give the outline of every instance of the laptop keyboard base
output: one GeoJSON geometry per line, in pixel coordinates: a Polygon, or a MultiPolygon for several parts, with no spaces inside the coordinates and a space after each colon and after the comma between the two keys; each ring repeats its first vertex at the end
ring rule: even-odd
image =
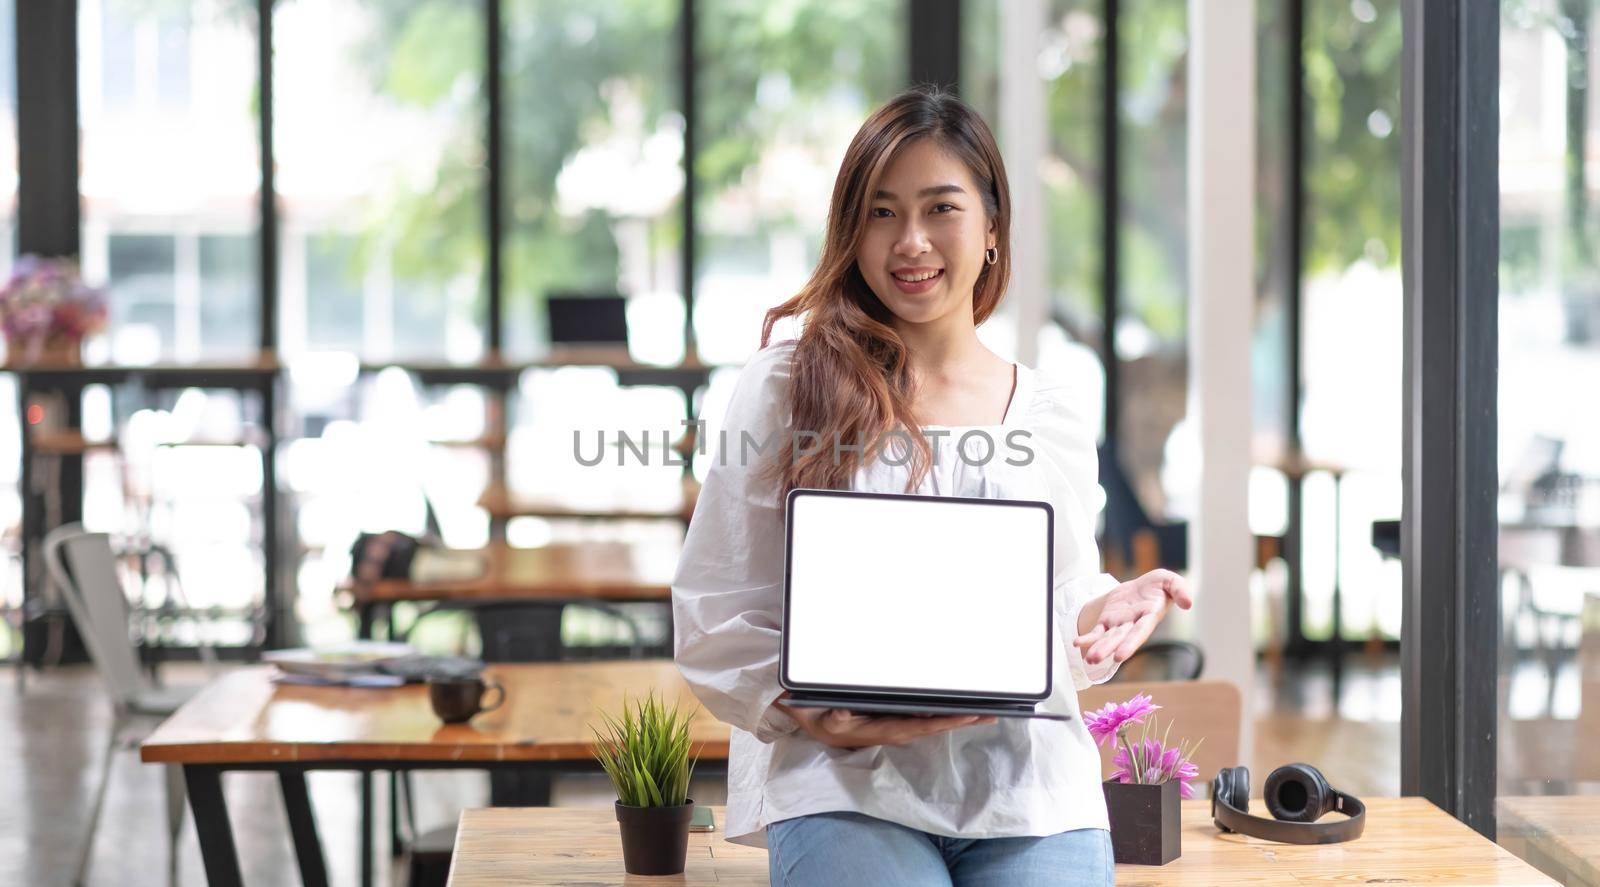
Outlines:
{"type": "Polygon", "coordinates": [[[917,717],[963,716],[998,717],[1018,717],[1066,721],[1073,719],[1068,715],[1038,711],[1033,705],[965,705],[957,703],[894,701],[878,699],[795,697],[783,701],[786,705],[805,708],[839,708],[862,714],[880,714],[917,717]]]}

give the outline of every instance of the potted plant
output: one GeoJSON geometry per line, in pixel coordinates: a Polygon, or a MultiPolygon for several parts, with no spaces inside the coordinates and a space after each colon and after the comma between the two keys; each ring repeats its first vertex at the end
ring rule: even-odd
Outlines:
{"type": "Polygon", "coordinates": [[[625,698],[621,720],[602,712],[606,730],[595,729],[597,741],[596,757],[612,781],[618,797],[615,808],[620,830],[626,872],[637,875],[679,874],[684,871],[693,801],[686,796],[694,764],[690,757],[690,725],[694,715],[675,706],[669,708],[653,693],[631,706],[625,698]]]}
{"type": "Polygon", "coordinates": [[[17,259],[10,278],[0,289],[0,326],[7,343],[7,361],[13,365],[44,364],[74,365],[80,362],[79,346],[84,337],[103,328],[108,317],[104,292],[82,284],[76,263],[66,258],[47,258],[25,255],[17,259]]]}
{"type": "Polygon", "coordinates": [[[1116,747],[1111,777],[1103,783],[1116,863],[1164,865],[1181,855],[1181,799],[1194,796],[1189,781],[1199,774],[1192,758],[1200,743],[1191,747],[1184,741],[1175,746],[1170,743],[1170,722],[1166,731],[1159,732],[1151,715],[1160,708],[1149,695],[1137,694],[1125,703],[1109,703],[1100,710],[1084,714],[1085,725],[1098,744],[1116,747]],[[1140,727],[1137,739],[1129,737],[1133,727],[1140,727]]]}

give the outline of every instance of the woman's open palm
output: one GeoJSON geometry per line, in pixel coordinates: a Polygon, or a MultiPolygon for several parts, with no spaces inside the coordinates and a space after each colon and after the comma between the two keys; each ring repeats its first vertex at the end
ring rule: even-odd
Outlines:
{"type": "Polygon", "coordinates": [[[1106,595],[1099,618],[1091,629],[1073,642],[1082,652],[1086,663],[1097,664],[1109,658],[1119,663],[1127,659],[1142,646],[1166,614],[1169,601],[1186,610],[1193,606],[1193,599],[1187,583],[1179,574],[1166,570],[1156,570],[1121,584],[1106,595]]]}

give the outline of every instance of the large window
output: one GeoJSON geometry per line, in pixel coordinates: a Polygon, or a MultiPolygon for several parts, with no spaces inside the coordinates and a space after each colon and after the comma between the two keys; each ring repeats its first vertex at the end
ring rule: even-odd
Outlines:
{"type": "Polygon", "coordinates": [[[876,0],[847,4],[807,0],[776,5],[737,0],[709,0],[698,4],[699,44],[700,146],[695,168],[699,249],[694,325],[701,358],[711,362],[741,363],[757,348],[764,311],[795,294],[807,279],[819,256],[832,187],[847,145],[870,111],[906,86],[906,12],[903,0],[876,0]]]}
{"type": "Polygon", "coordinates": [[[79,3],[79,94],[82,135],[83,271],[92,282],[109,284],[111,313],[108,335],[90,345],[90,358],[130,363],[236,357],[255,348],[259,340],[256,241],[260,176],[257,122],[255,5],[215,0],[151,3],[138,0],[85,0],[79,3]]]}
{"type": "Polygon", "coordinates": [[[1091,344],[1100,341],[1102,261],[1101,203],[1104,168],[1101,146],[1101,92],[1105,75],[1103,57],[1104,26],[1100,13],[1101,4],[1090,0],[1053,0],[1039,73],[1047,82],[1049,150],[1041,172],[1047,203],[1050,291],[1056,318],[1064,322],[1075,339],[1091,344]]]}
{"type": "Polygon", "coordinates": [[[1399,637],[1401,610],[1399,561],[1386,558],[1371,544],[1373,521],[1399,519],[1401,502],[1400,460],[1401,446],[1402,302],[1399,245],[1400,203],[1400,4],[1394,0],[1357,0],[1348,4],[1306,3],[1304,61],[1307,112],[1303,187],[1306,204],[1302,294],[1302,443],[1307,460],[1303,502],[1305,606],[1301,629],[1311,639],[1327,639],[1335,629],[1335,587],[1341,635],[1353,641],[1399,637]]]}
{"type": "MultiPolygon", "coordinates": [[[[1102,117],[1105,25],[1101,0],[1052,0],[1044,4],[1041,49],[1036,71],[1043,82],[1046,153],[1037,173],[1043,196],[1048,321],[1038,333],[1036,365],[1089,381],[1089,388],[1098,388],[1103,377],[1102,322],[1104,160],[1102,117]]],[[[964,4],[960,95],[986,119],[1005,151],[1000,104],[1002,73],[1001,17],[1016,11],[997,0],[979,0],[964,4]]],[[[1004,356],[1010,351],[1015,316],[1007,313],[1016,298],[1013,294],[986,325],[986,341],[1004,356]]],[[[1018,190],[1018,175],[1012,170],[1013,202],[1031,198],[1018,190]]]]}
{"type": "MultiPolygon", "coordinates": [[[[272,108],[260,107],[257,4],[232,0],[81,0],[80,65],[84,142],[84,266],[92,281],[113,286],[112,331],[90,346],[90,359],[187,361],[250,354],[261,339],[260,125],[271,110],[277,215],[276,337],[290,377],[288,414],[302,467],[341,451],[328,437],[418,411],[467,421],[427,436],[515,441],[503,463],[459,440],[424,481],[456,540],[486,537],[478,491],[503,481],[519,496],[572,493],[541,466],[568,449],[551,417],[610,428],[634,414],[669,429],[689,406],[673,389],[621,391],[613,376],[529,372],[505,405],[489,394],[418,390],[372,412],[374,362],[474,363],[489,355],[490,293],[499,292],[501,356],[516,362],[544,354],[545,302],[552,294],[627,296],[631,354],[642,362],[740,364],[755,350],[764,311],[795,293],[816,265],[834,176],[849,140],[872,109],[907,85],[908,35],[917,7],[904,0],[697,1],[693,67],[683,66],[680,0],[495,0],[277,0],[273,9],[272,108]],[[686,185],[695,193],[693,317],[685,317],[686,185]],[[684,87],[693,87],[696,155],[686,159],[684,87]],[[501,124],[499,180],[492,180],[487,139],[492,118],[501,124]],[[492,237],[502,260],[498,291],[488,276],[492,237]],[[490,193],[500,196],[500,231],[490,231],[490,193]],[[698,353],[685,355],[685,326],[693,328],[698,353]],[[490,9],[498,9],[499,34],[486,32],[490,9]]],[[[1291,396],[1282,382],[1294,336],[1303,335],[1305,477],[1304,634],[1318,641],[1332,635],[1337,586],[1347,638],[1390,637],[1398,628],[1397,568],[1365,544],[1373,520],[1397,513],[1398,389],[1382,380],[1398,377],[1398,0],[1304,3],[1305,41],[1290,54],[1285,19],[1293,4],[1261,0],[1261,277],[1256,336],[1259,430],[1281,452],[1291,396]],[[1304,256],[1289,254],[1280,223],[1294,166],[1279,137],[1290,103],[1282,75],[1293,57],[1304,63],[1307,118],[1304,256]],[[1353,373],[1343,346],[1354,336],[1372,345],[1353,373]],[[1296,257],[1304,260],[1299,294],[1278,287],[1296,257]],[[1300,331],[1287,325],[1294,298],[1305,300],[1300,331]]],[[[1119,383],[1115,453],[1142,506],[1158,522],[1195,516],[1195,444],[1186,432],[1188,316],[1187,158],[1189,25],[1186,0],[1120,0],[1115,73],[1110,71],[1102,0],[1040,0],[1045,155],[1040,165],[1050,318],[1040,337],[1039,364],[1089,374],[1110,354],[1119,383]],[[1119,248],[1117,327],[1105,331],[1104,248],[1109,233],[1119,248]],[[1105,180],[1107,84],[1116,83],[1117,181],[1105,180]],[[1107,195],[1115,193],[1113,231],[1103,231],[1107,195]]],[[[960,90],[1000,133],[1003,0],[962,3],[960,90]]],[[[311,516],[295,515],[307,547],[339,555],[367,520],[351,511],[332,517],[336,471],[288,478],[311,516]]],[[[605,478],[615,497],[674,498],[678,476],[605,478]]],[[[723,373],[694,407],[713,418],[731,377],[723,373]]],[[[1251,501],[1285,502],[1283,475],[1261,468],[1271,487],[1251,501]]],[[[1281,533],[1287,512],[1276,506],[1257,529],[1281,533]]],[[[308,587],[324,585],[344,565],[332,556],[308,587]]],[[[1525,226],[1510,228],[1506,242],[1531,250],[1525,226]]],[[[1011,315],[989,326],[1006,342],[1011,315]]]]}
{"type": "Polygon", "coordinates": [[[1600,760],[1593,741],[1600,729],[1600,442],[1591,393],[1600,377],[1600,262],[1594,250],[1600,228],[1596,164],[1600,157],[1600,106],[1596,94],[1595,15],[1590,3],[1527,0],[1504,3],[1501,27],[1499,342],[1499,567],[1502,612],[1496,821],[1499,841],[1563,883],[1595,883],[1600,875],[1591,822],[1600,810],[1600,760]]]}
{"type": "Polygon", "coordinates": [[[437,0],[398,3],[381,0],[285,0],[275,6],[274,116],[277,188],[281,198],[281,340],[284,353],[347,348],[371,359],[422,358],[474,361],[482,352],[487,231],[483,85],[485,40],[482,4],[437,0]]]}
{"type": "Polygon", "coordinates": [[[1120,117],[1120,230],[1119,319],[1110,337],[1120,368],[1122,393],[1116,451],[1137,495],[1152,515],[1188,518],[1193,510],[1194,479],[1168,473],[1163,477],[1169,439],[1187,411],[1187,88],[1187,6],[1183,0],[1131,0],[1121,5],[1118,113],[1120,117]]]}
{"type": "Polygon", "coordinates": [[[679,9],[676,0],[638,0],[600,4],[543,0],[512,0],[506,4],[506,53],[503,71],[507,119],[506,304],[505,348],[511,357],[530,357],[546,342],[544,299],[549,294],[628,295],[631,343],[637,359],[674,364],[684,356],[681,266],[684,127],[676,35],[679,9]]]}
{"type": "MultiPolygon", "coordinates": [[[[81,132],[82,268],[86,279],[109,289],[108,331],[85,344],[88,361],[127,364],[251,360],[260,347],[259,203],[261,179],[256,5],[229,0],[84,0],[78,3],[78,91],[81,132]]],[[[170,396],[92,386],[83,393],[81,430],[89,439],[117,441],[118,452],[98,450],[83,457],[82,521],[89,529],[114,533],[118,545],[152,543],[165,547],[182,566],[183,590],[190,606],[213,608],[209,640],[230,643],[251,641],[262,600],[266,544],[260,512],[262,479],[260,451],[245,444],[263,417],[247,415],[237,394],[195,390],[170,396]],[[180,445],[197,437],[209,438],[206,447],[180,445]]],[[[35,457],[31,470],[49,473],[61,457],[35,457]]],[[[187,627],[166,640],[193,643],[198,637],[187,627]]],[[[5,517],[20,524],[20,512],[5,517]]]]}

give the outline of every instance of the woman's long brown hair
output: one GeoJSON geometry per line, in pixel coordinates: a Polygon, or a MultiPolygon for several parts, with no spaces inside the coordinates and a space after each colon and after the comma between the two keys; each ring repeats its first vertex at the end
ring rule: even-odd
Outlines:
{"type": "Polygon", "coordinates": [[[1011,210],[1008,184],[1000,152],[985,121],[954,95],[933,87],[917,87],[897,95],[866,120],[848,147],[835,183],[821,258],[809,281],[796,296],[766,312],[760,344],[766,348],[776,322],[794,316],[803,326],[794,351],[788,405],[792,426],[776,464],[783,495],[796,488],[845,489],[862,460],[876,457],[888,441],[910,439],[908,493],[918,487],[931,465],[932,451],[911,408],[915,389],[905,344],[891,325],[892,314],[870,289],[855,260],[878,181],[894,156],[915,141],[929,138],[968,166],[995,232],[999,261],[984,266],[974,286],[973,321],[981,325],[999,304],[1010,277],[1009,225],[1011,210]],[[796,445],[795,434],[812,431],[819,437],[796,445]],[[864,452],[842,449],[865,444],[864,452]]]}

